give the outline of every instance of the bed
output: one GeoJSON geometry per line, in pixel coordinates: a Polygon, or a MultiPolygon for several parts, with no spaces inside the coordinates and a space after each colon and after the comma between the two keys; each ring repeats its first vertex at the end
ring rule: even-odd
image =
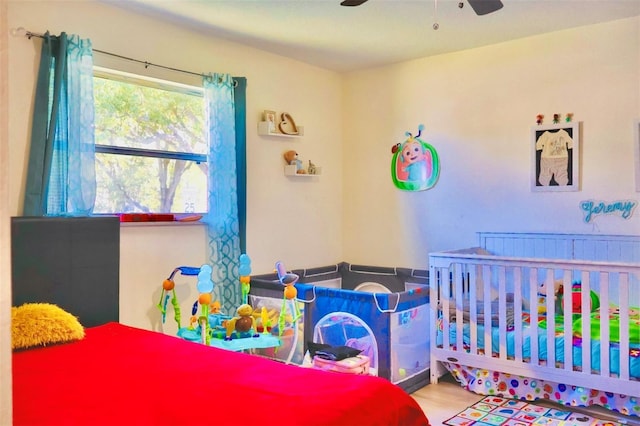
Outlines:
{"type": "Polygon", "coordinates": [[[430,254],[431,340],[431,380],[434,384],[444,372],[450,371],[466,389],[476,392],[531,400],[542,398],[573,406],[600,405],[627,415],[640,416],[640,321],[640,237],[607,235],[479,233],[479,247],[430,254]]]}
{"type": "Polygon", "coordinates": [[[401,389],[380,378],[328,372],[289,365],[248,354],[228,351],[187,341],[171,336],[114,323],[87,328],[85,338],[79,341],[18,352],[13,355],[13,373],[14,425],[56,424],[74,425],[154,424],[190,425],[199,424],[374,425],[428,425],[427,419],[415,401],[401,389]]]}
{"type": "MultiPolygon", "coordinates": [[[[229,351],[118,323],[114,316],[117,309],[95,300],[84,300],[91,307],[78,316],[74,311],[74,301],[57,293],[75,290],[67,281],[63,287],[31,283],[20,279],[22,264],[12,255],[16,271],[12,285],[29,287],[20,289],[21,305],[12,310],[12,327],[19,330],[20,340],[12,335],[12,343],[19,342],[13,353],[13,417],[15,425],[62,424],[66,425],[163,424],[181,425],[198,424],[377,425],[429,425],[428,420],[416,401],[399,387],[379,377],[329,372],[286,364],[247,353],[229,351]],[[56,303],[50,303],[51,288],[56,288],[56,303]],[[93,323],[90,327],[83,327],[82,321],[93,323]]],[[[17,220],[12,223],[12,254],[24,243],[37,253],[38,235],[46,225],[37,220],[17,220]],[[40,232],[25,232],[35,226],[40,232]]],[[[105,218],[100,218],[95,223],[109,226],[93,226],[88,218],[81,221],[82,239],[88,241],[103,237],[112,242],[115,237],[104,234],[120,231],[105,218]]],[[[73,240],[73,250],[83,250],[73,236],[78,233],[78,218],[65,218],[54,221],[57,227],[62,222],[70,235],[58,237],[65,241],[73,240]]],[[[83,274],[93,276],[92,268],[105,265],[86,265],[83,274]]],[[[103,285],[118,287],[117,277],[112,283],[103,285]]],[[[87,281],[79,280],[79,284],[88,287],[87,281]]],[[[39,279],[45,279],[50,274],[42,273],[39,279]]],[[[66,262],[55,262],[57,268],[66,262]]]]}

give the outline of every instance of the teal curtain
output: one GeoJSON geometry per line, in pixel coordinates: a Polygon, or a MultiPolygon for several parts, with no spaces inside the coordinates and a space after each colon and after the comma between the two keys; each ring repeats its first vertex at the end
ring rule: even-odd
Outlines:
{"type": "MultiPolygon", "coordinates": [[[[208,120],[208,133],[209,151],[207,160],[208,168],[208,184],[209,188],[208,201],[209,212],[204,219],[207,224],[209,253],[209,259],[213,270],[212,277],[215,284],[214,299],[220,300],[224,310],[231,314],[241,302],[241,287],[239,279],[239,259],[241,254],[240,227],[240,210],[246,210],[246,165],[244,160],[245,150],[245,116],[243,99],[241,115],[237,117],[235,93],[237,88],[234,80],[229,74],[216,74],[205,75],[203,83],[208,120]],[[242,144],[237,144],[238,133],[242,140],[242,144]],[[239,118],[243,123],[236,123],[239,118]]],[[[246,82],[243,78],[240,94],[244,97],[246,82]]],[[[242,217],[246,219],[246,212],[242,211],[242,217]]],[[[242,226],[244,233],[244,222],[242,226]]]]}
{"type": "Polygon", "coordinates": [[[236,158],[237,180],[238,213],[239,225],[239,229],[240,249],[242,253],[246,253],[246,224],[247,202],[246,188],[247,186],[246,143],[246,78],[242,77],[234,77],[235,84],[234,89],[235,122],[236,138],[236,158]]]}
{"type": "Polygon", "coordinates": [[[96,194],[95,163],[93,81],[93,52],[90,40],[63,33],[59,36],[52,36],[47,32],[43,38],[34,105],[31,140],[23,211],[25,216],[79,216],[92,214],[96,194]]]}

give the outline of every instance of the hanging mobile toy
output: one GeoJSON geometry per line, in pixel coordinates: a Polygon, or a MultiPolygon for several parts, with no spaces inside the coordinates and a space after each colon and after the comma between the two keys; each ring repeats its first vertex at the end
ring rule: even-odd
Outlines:
{"type": "Polygon", "coordinates": [[[299,318],[300,318],[301,314],[296,301],[297,291],[295,284],[299,278],[298,274],[287,273],[286,269],[282,263],[279,260],[275,265],[278,278],[280,283],[285,286],[284,290],[282,306],[279,317],[278,324],[278,329],[279,337],[281,337],[285,326],[286,310],[286,300],[292,300],[294,312],[292,323],[296,323],[299,318]]]}
{"type": "Polygon", "coordinates": [[[239,268],[240,281],[241,285],[242,299],[242,304],[248,304],[248,294],[250,290],[251,259],[245,254],[241,254],[239,258],[240,265],[239,268]]]}
{"type": "Polygon", "coordinates": [[[174,308],[174,317],[179,329],[181,326],[181,319],[180,308],[176,294],[175,289],[175,283],[173,280],[173,276],[180,269],[176,268],[167,279],[164,280],[162,284],[162,288],[160,300],[157,306],[160,311],[162,315],[162,322],[164,325],[166,318],[166,314],[168,302],[171,297],[171,302],[174,308]]]}
{"type": "Polygon", "coordinates": [[[558,124],[560,121],[561,114],[553,114],[553,122],[554,124],[558,124]]]}
{"type": "Polygon", "coordinates": [[[544,115],[542,114],[538,114],[536,117],[536,122],[539,126],[540,125],[543,123],[544,115]]]}
{"type": "Polygon", "coordinates": [[[211,337],[209,319],[209,309],[212,297],[211,293],[214,287],[214,283],[211,278],[212,272],[212,266],[205,264],[200,267],[197,274],[198,282],[196,287],[200,294],[198,298],[198,302],[200,305],[201,314],[198,318],[198,321],[201,327],[201,333],[202,343],[209,346],[211,337]]]}
{"type": "Polygon", "coordinates": [[[573,113],[567,113],[565,119],[566,122],[571,122],[573,117],[573,113]]]}
{"type": "Polygon", "coordinates": [[[174,269],[168,278],[163,281],[160,300],[157,306],[161,313],[163,324],[165,320],[168,302],[170,298],[174,309],[174,318],[180,331],[181,327],[181,317],[180,306],[176,295],[174,278],[175,274],[179,272],[185,276],[198,276],[197,290],[200,294],[198,299],[194,304],[192,308],[191,327],[195,322],[199,322],[202,327],[202,335],[203,341],[209,342],[209,336],[208,311],[211,300],[211,296],[214,286],[211,276],[212,270],[211,266],[205,264],[200,267],[181,266],[174,269]],[[202,308],[201,316],[197,317],[198,303],[202,308]],[[171,292],[171,297],[168,293],[171,292]]]}

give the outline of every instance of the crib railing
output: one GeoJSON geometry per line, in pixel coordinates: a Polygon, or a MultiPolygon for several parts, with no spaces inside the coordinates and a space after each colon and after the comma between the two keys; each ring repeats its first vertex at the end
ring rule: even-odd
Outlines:
{"type": "Polygon", "coordinates": [[[631,353],[638,350],[638,345],[631,345],[630,336],[630,316],[639,314],[629,308],[640,306],[640,264],[486,256],[462,251],[430,254],[431,343],[431,379],[434,384],[443,370],[437,363],[442,361],[605,391],[630,395],[640,395],[640,378],[630,375],[631,353]],[[546,297],[541,297],[539,288],[554,289],[560,282],[564,291],[554,297],[551,290],[546,297]],[[593,293],[600,305],[599,328],[590,309],[594,305],[593,293]],[[613,304],[618,310],[617,333],[608,310],[613,304]],[[580,282],[580,291],[574,296],[571,290],[573,284],[580,282]]]}

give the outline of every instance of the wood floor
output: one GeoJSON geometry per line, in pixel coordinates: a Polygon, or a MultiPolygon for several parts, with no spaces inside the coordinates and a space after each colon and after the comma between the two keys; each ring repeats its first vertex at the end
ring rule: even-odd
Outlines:
{"type": "Polygon", "coordinates": [[[446,375],[439,380],[438,384],[432,385],[428,385],[411,394],[424,411],[432,426],[442,425],[444,421],[450,418],[464,409],[480,400],[482,396],[463,389],[450,375],[446,375]]]}
{"type": "MultiPolygon", "coordinates": [[[[438,385],[428,385],[411,394],[424,411],[432,426],[436,426],[443,425],[443,422],[483,398],[483,396],[465,390],[454,380],[450,374],[448,374],[439,379],[438,385]]],[[[632,426],[640,426],[640,420],[636,417],[631,417],[612,412],[601,407],[579,408],[581,407],[571,407],[572,411],[582,412],[589,415],[605,420],[617,421],[622,424],[632,426]]],[[[559,409],[567,408],[547,401],[536,401],[537,404],[543,405],[559,409]]]]}

